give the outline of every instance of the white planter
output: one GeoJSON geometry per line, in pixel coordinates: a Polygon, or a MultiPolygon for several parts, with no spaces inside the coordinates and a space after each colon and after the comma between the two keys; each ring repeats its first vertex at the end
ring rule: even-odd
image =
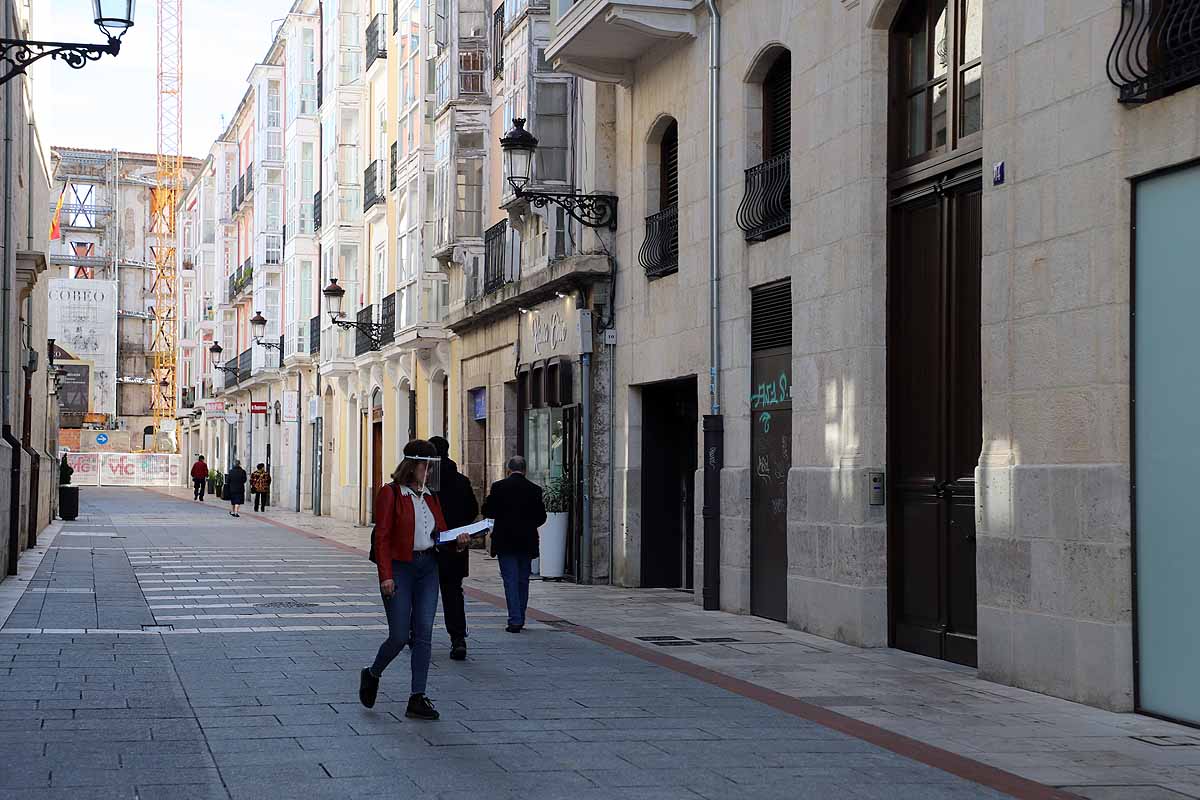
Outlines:
{"type": "Polygon", "coordinates": [[[544,578],[561,578],[565,570],[566,542],[569,512],[555,512],[548,514],[547,522],[539,528],[540,566],[540,575],[544,578]]]}

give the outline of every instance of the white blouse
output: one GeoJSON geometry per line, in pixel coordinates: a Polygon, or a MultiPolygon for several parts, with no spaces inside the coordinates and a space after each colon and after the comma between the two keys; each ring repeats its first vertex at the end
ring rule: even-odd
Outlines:
{"type": "Polygon", "coordinates": [[[414,542],[413,547],[414,553],[430,549],[435,546],[434,533],[436,525],[433,513],[426,502],[426,498],[430,493],[427,489],[419,493],[404,485],[400,490],[411,497],[414,509],[414,542]]]}

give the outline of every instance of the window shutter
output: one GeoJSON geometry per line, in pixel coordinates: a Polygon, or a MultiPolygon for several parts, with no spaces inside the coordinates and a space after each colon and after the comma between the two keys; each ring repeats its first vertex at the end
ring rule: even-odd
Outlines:
{"type": "Polygon", "coordinates": [[[660,195],[660,210],[678,205],[678,133],[677,122],[672,121],[663,136],[660,146],[660,168],[661,172],[660,195]]]}
{"type": "Polygon", "coordinates": [[[790,149],[790,86],[791,74],[790,53],[785,52],[778,57],[763,80],[763,139],[764,161],[790,149]]]}
{"type": "Polygon", "coordinates": [[[782,348],[790,348],[792,341],[792,317],[790,299],[790,281],[786,280],[763,287],[752,289],[751,340],[752,351],[761,351],[782,348]]]}

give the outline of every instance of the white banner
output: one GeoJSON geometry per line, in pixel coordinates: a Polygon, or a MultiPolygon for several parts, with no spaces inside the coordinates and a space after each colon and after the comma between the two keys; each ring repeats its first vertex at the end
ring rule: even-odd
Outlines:
{"type": "Polygon", "coordinates": [[[283,392],[282,407],[282,422],[287,423],[293,423],[298,421],[299,417],[299,392],[295,390],[286,390],[283,392]]]}
{"type": "Polygon", "coordinates": [[[116,414],[117,346],[117,283],[113,281],[56,278],[50,280],[48,291],[49,303],[47,337],[55,340],[57,360],[74,375],[81,391],[83,382],[87,383],[86,408],[81,408],[84,402],[82,390],[67,410],[83,413],[116,414]]]}
{"type": "Polygon", "coordinates": [[[71,480],[71,485],[86,486],[99,486],[101,454],[97,453],[79,453],[71,452],[66,455],[67,461],[74,471],[71,480]]]}
{"type": "Polygon", "coordinates": [[[100,486],[172,486],[178,483],[181,472],[181,461],[179,455],[152,453],[128,454],[101,454],[100,473],[100,486]]]}

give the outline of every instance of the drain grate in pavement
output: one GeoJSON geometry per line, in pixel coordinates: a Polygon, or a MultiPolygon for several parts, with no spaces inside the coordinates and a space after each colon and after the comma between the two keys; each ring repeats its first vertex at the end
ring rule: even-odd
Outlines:
{"type": "Polygon", "coordinates": [[[140,628],[144,631],[153,632],[158,632],[173,631],[174,628],[173,624],[161,624],[163,625],[155,624],[142,624],[140,628]]]}
{"type": "Polygon", "coordinates": [[[254,607],[273,608],[304,608],[317,607],[317,603],[297,601],[295,600],[286,600],[282,601],[277,601],[255,604],[254,607]]]}
{"type": "Polygon", "coordinates": [[[683,641],[680,637],[674,636],[641,636],[635,638],[640,641],[653,642],[683,641]]]}
{"type": "Polygon", "coordinates": [[[544,621],[544,624],[552,628],[560,630],[566,630],[578,627],[577,624],[567,620],[559,619],[555,619],[553,620],[548,620],[544,621]]]}
{"type": "Polygon", "coordinates": [[[1133,736],[1132,739],[1155,746],[1164,747],[1195,747],[1200,746],[1200,738],[1192,736],[1180,735],[1152,736],[1147,735],[1145,736],[1133,736]]]}
{"type": "Polygon", "coordinates": [[[737,643],[742,640],[730,637],[697,637],[693,640],[700,643],[737,643]]]}
{"type": "Polygon", "coordinates": [[[675,641],[659,641],[651,643],[661,647],[672,647],[695,646],[699,646],[698,642],[683,640],[679,640],[675,641]]]}

